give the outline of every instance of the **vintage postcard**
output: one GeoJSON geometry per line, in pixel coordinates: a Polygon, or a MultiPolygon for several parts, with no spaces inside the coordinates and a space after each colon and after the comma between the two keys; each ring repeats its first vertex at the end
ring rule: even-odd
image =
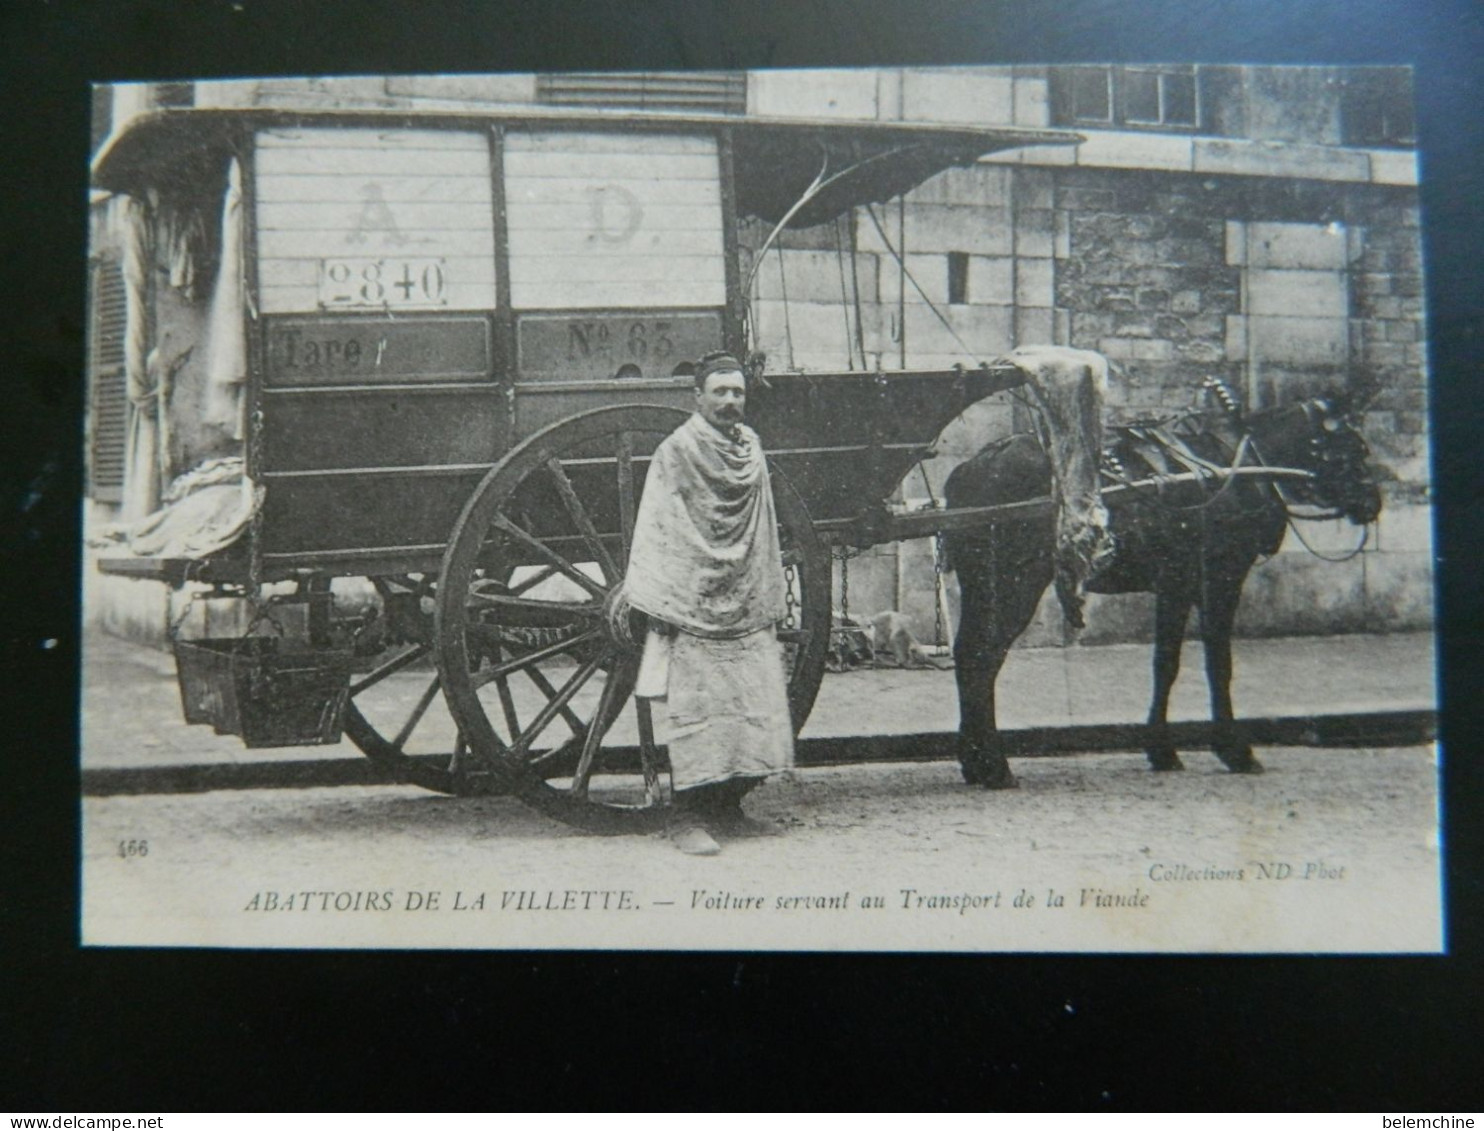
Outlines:
{"type": "Polygon", "coordinates": [[[1174,64],[334,77],[103,85],[94,89],[82,717],[82,942],[94,946],[994,951],[1437,953],[1445,949],[1434,651],[1427,353],[1415,137],[1409,69],[1174,64]]]}

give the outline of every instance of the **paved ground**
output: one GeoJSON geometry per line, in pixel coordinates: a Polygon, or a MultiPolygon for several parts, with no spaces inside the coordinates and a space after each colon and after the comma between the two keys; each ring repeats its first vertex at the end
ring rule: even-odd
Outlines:
{"type": "MultiPolygon", "coordinates": [[[[1237,640],[1234,696],[1239,717],[1263,717],[1431,709],[1436,705],[1433,677],[1434,644],[1431,634],[1237,640]]],[[[352,745],[246,750],[237,738],[217,736],[207,727],[183,725],[171,656],[99,634],[86,642],[82,690],[82,765],[86,770],[356,757],[352,745]]],[[[1012,653],[998,684],[1001,722],[1007,728],[1140,722],[1146,712],[1150,685],[1148,648],[1137,644],[1081,648],[1020,649],[1012,653]]],[[[951,671],[882,669],[827,675],[804,738],[952,731],[958,723],[954,681],[951,671]]],[[[1191,642],[1172,704],[1172,719],[1200,719],[1208,716],[1200,644],[1191,642]]]]}
{"type": "Polygon", "coordinates": [[[546,820],[509,798],[449,798],[402,786],[226,791],[187,795],[87,798],[84,803],[84,940],[93,943],[253,946],[1190,951],[1432,951],[1441,940],[1436,764],[1430,747],[1372,750],[1267,749],[1262,777],[1227,775],[1206,757],[1182,774],[1152,774],[1136,753],[1047,757],[1017,763],[1021,789],[990,793],[965,787],[952,764],[857,766],[800,771],[764,786],[748,806],[782,835],[728,843],[718,858],[685,857],[659,836],[591,838],[546,820]]]}
{"type": "MultiPolygon", "coordinates": [[[[395,784],[84,798],[84,939],[90,943],[254,946],[748,948],[805,949],[1435,951],[1441,938],[1437,768],[1432,747],[1333,749],[1264,747],[1265,775],[1230,776],[1206,753],[1189,754],[1185,774],[1150,774],[1140,754],[1085,754],[1016,760],[1022,789],[991,794],[964,786],[952,762],[814,768],[767,783],[748,805],[781,836],[728,843],[717,859],[685,857],[659,836],[586,838],[503,797],[451,798],[395,784]]],[[[171,658],[102,637],[89,642],[83,685],[84,768],[110,770],[356,758],[350,745],[261,751],[182,723],[171,658]]],[[[1430,709],[1434,703],[1429,635],[1239,641],[1236,704],[1245,717],[1430,709]]],[[[1139,721],[1148,695],[1148,649],[1118,646],[1016,651],[1001,681],[1004,724],[1014,728],[1139,721]]],[[[950,731],[957,720],[952,672],[879,670],[830,675],[805,733],[818,737],[950,731]]],[[[1207,707],[1196,644],[1174,701],[1176,718],[1201,718],[1207,707]]]]}

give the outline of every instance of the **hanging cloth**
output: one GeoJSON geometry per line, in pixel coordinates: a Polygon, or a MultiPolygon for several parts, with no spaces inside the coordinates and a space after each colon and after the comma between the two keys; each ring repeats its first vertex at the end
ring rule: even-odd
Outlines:
{"type": "Polygon", "coordinates": [[[221,254],[208,317],[203,420],[237,441],[244,439],[244,396],[247,362],[244,293],[244,234],[242,228],[242,190],[240,164],[235,158],[230,162],[221,220],[221,254]]]}
{"type": "Polygon", "coordinates": [[[125,371],[128,402],[127,447],[121,516],[127,521],[140,519],[152,513],[159,504],[161,487],[158,388],[149,364],[150,312],[150,272],[154,257],[153,233],[147,205],[134,197],[122,199],[119,216],[123,231],[123,270],[126,306],[125,347],[125,371]]]}

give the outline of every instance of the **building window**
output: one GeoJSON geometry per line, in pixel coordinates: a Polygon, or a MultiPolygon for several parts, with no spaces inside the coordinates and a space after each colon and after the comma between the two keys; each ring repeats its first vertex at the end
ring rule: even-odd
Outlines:
{"type": "Polygon", "coordinates": [[[1111,67],[1078,67],[1072,69],[1070,88],[1071,98],[1071,119],[1080,122],[1112,123],[1113,119],[1113,89],[1111,67]]]}
{"type": "Polygon", "coordinates": [[[1176,127],[1194,128],[1197,123],[1196,83],[1193,68],[1152,68],[1130,67],[1123,71],[1124,120],[1131,123],[1176,127]]]}
{"type": "Polygon", "coordinates": [[[1193,130],[1201,124],[1197,68],[1190,66],[1071,66],[1050,68],[1050,84],[1055,124],[1152,129],[1193,130]]]}
{"type": "Polygon", "coordinates": [[[746,112],[746,76],[740,72],[626,72],[563,72],[537,75],[537,101],[550,105],[618,107],[679,112],[742,114],[746,112]]]}
{"type": "Polygon", "coordinates": [[[964,304],[968,302],[969,255],[963,252],[950,252],[947,256],[948,279],[947,283],[948,303],[953,304],[964,304]]]}
{"type": "Polygon", "coordinates": [[[124,280],[119,263],[103,259],[94,265],[91,282],[89,341],[89,395],[88,494],[98,501],[115,503],[121,500],[125,474],[127,415],[128,409],[125,362],[126,308],[124,280]]]}
{"type": "Polygon", "coordinates": [[[1343,140],[1349,145],[1412,146],[1416,142],[1411,70],[1404,67],[1366,67],[1346,72],[1342,97],[1343,140]]]}

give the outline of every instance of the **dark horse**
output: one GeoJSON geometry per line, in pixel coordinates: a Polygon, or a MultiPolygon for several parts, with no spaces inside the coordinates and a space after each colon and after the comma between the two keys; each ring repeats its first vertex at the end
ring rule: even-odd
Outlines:
{"type": "MultiPolygon", "coordinates": [[[[1367,447],[1337,400],[1318,398],[1240,418],[1232,409],[1185,422],[1172,446],[1159,443],[1171,430],[1110,429],[1111,475],[1105,479],[1105,498],[1116,549],[1109,565],[1086,586],[1097,593],[1152,592],[1156,595],[1154,677],[1147,754],[1153,770],[1183,769],[1167,730],[1167,704],[1178,670],[1185,624],[1192,605],[1200,610],[1218,758],[1233,772],[1258,773],[1262,768],[1232,722],[1230,640],[1241,589],[1252,565],[1281,546],[1292,505],[1316,507],[1362,525],[1380,513],[1380,494],[1366,467],[1367,447]],[[1157,492],[1107,492],[1117,478],[1138,480],[1213,464],[1224,468],[1235,463],[1240,444],[1242,464],[1290,468],[1314,473],[1309,480],[1260,477],[1168,484],[1157,492]]],[[[945,537],[949,567],[957,571],[962,599],[961,621],[954,644],[960,711],[959,756],[966,781],[992,789],[1015,785],[995,723],[995,683],[1009,648],[1029,623],[1053,574],[1054,513],[1034,510],[1025,516],[945,537]]],[[[945,490],[948,507],[1002,505],[1049,495],[1052,475],[1047,457],[1035,436],[1021,433],[989,445],[950,474],[945,490]]]]}

